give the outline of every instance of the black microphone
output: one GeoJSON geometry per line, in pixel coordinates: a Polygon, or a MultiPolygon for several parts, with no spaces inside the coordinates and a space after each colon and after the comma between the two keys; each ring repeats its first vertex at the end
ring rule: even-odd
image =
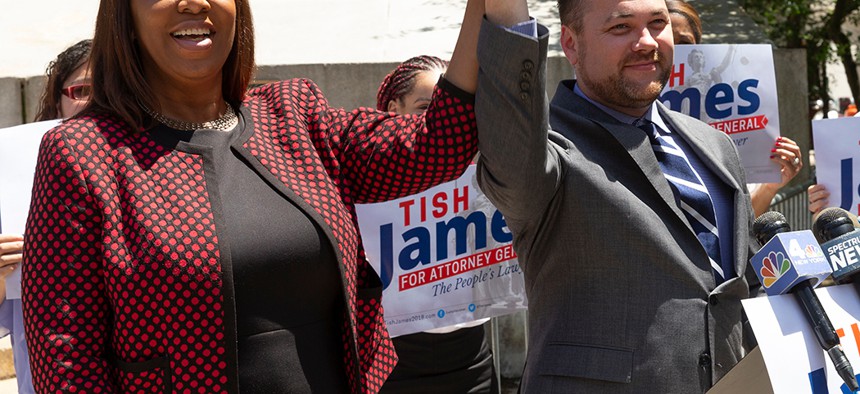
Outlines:
{"type": "Polygon", "coordinates": [[[778,295],[786,292],[794,294],[801,305],[808,322],[812,327],[820,345],[830,358],[836,370],[849,389],[853,391],[860,389],[851,365],[845,354],[835,330],[821,303],[813,289],[831,270],[823,256],[813,234],[809,230],[792,232],[784,216],[780,213],[772,211],[759,216],[754,222],[753,233],[763,248],[750,260],[768,295],[778,295]]]}
{"type": "Polygon", "coordinates": [[[852,282],[860,295],[860,232],[856,228],[851,214],[841,208],[831,207],[821,211],[813,224],[812,231],[819,242],[830,264],[833,271],[832,275],[835,282],[840,284],[852,282]]]}

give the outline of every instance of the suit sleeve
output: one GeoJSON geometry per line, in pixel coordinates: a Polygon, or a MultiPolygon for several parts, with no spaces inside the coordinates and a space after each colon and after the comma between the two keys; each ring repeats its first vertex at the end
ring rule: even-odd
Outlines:
{"type": "Polygon", "coordinates": [[[539,38],[535,39],[506,30],[491,23],[484,19],[479,36],[478,57],[480,65],[476,98],[476,114],[478,122],[480,159],[478,169],[478,175],[481,188],[508,219],[522,220],[538,216],[545,210],[560,184],[561,174],[560,157],[556,147],[548,142],[549,127],[546,88],[546,62],[548,31],[544,26],[538,25],[539,38]]]}
{"type": "Polygon", "coordinates": [[[477,152],[477,133],[474,112],[473,97],[442,78],[437,85],[430,105],[424,115],[398,115],[366,108],[349,111],[329,107],[320,90],[308,80],[308,87],[313,93],[313,106],[308,125],[310,131],[318,130],[324,133],[323,138],[315,138],[316,148],[333,177],[340,182],[340,190],[355,203],[365,203],[389,200],[417,193],[441,183],[455,179],[464,172],[477,152]]]}
{"type": "Polygon", "coordinates": [[[36,391],[42,393],[65,391],[95,393],[112,392],[107,363],[105,358],[110,316],[105,290],[101,260],[101,216],[95,200],[89,192],[84,171],[75,156],[74,148],[55,131],[51,131],[44,137],[40,148],[33,188],[32,200],[26,228],[22,277],[23,308],[33,381],[36,391]]]}

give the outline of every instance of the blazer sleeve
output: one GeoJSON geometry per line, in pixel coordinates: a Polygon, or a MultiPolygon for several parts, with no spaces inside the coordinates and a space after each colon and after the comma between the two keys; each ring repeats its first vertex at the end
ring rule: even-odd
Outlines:
{"type": "Polygon", "coordinates": [[[46,134],[40,147],[33,187],[32,199],[26,229],[23,260],[22,285],[23,308],[33,381],[36,391],[42,393],[63,391],[97,393],[114,391],[108,377],[108,365],[105,357],[111,316],[106,296],[101,259],[102,217],[96,201],[89,192],[84,171],[75,155],[75,148],[55,129],[46,134]]]}
{"type": "Polygon", "coordinates": [[[521,220],[537,217],[544,211],[561,183],[562,172],[558,147],[548,141],[549,124],[548,102],[546,92],[546,63],[548,29],[538,24],[538,39],[532,38],[500,28],[485,19],[480,30],[478,47],[479,73],[476,100],[476,114],[478,122],[480,159],[478,165],[478,175],[481,188],[508,219],[521,220]]]}
{"type": "Polygon", "coordinates": [[[340,184],[344,197],[355,203],[365,203],[389,200],[417,193],[441,183],[455,179],[464,172],[477,152],[477,134],[473,103],[474,97],[441,78],[435,90],[430,106],[424,115],[401,115],[362,107],[351,111],[329,107],[321,91],[310,81],[305,80],[312,95],[312,106],[308,126],[313,136],[315,131],[323,133],[322,138],[314,138],[317,150],[331,174],[340,184]]]}

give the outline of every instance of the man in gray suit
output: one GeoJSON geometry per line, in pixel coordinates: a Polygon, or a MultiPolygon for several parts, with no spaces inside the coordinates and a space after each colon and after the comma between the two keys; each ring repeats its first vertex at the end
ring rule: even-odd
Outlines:
{"type": "Polygon", "coordinates": [[[562,82],[548,108],[545,90],[546,28],[539,25],[533,38],[510,29],[527,18],[523,0],[489,0],[478,51],[480,70],[476,105],[481,155],[478,171],[482,188],[507,219],[524,273],[529,304],[529,355],[520,388],[526,393],[703,393],[744,357],[741,300],[750,296],[747,265],[754,243],[751,233],[752,211],[743,173],[735,146],[726,135],[697,120],[670,110],[656,100],[669,76],[673,58],[673,36],[665,0],[558,0],[563,27],[560,43],[578,78],[562,82]]]}

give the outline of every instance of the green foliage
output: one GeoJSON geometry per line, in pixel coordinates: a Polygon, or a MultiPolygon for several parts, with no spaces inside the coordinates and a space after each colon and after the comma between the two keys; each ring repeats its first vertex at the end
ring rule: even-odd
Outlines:
{"type": "Polygon", "coordinates": [[[763,27],[771,40],[781,47],[792,48],[805,48],[804,42],[815,37],[816,25],[821,26],[821,21],[816,21],[812,11],[813,3],[821,3],[821,0],[742,0],[741,4],[746,11],[759,25],[763,27]]]}
{"type": "Polygon", "coordinates": [[[740,0],[740,4],[745,10],[765,31],[768,36],[777,46],[787,48],[806,48],[809,77],[810,96],[814,99],[821,98],[826,100],[829,96],[825,66],[828,62],[840,60],[845,67],[847,79],[857,103],[860,95],[860,89],[858,85],[855,60],[851,52],[852,34],[844,29],[845,24],[856,25],[860,20],[860,15],[857,11],[860,6],[860,0],[740,0]]]}

